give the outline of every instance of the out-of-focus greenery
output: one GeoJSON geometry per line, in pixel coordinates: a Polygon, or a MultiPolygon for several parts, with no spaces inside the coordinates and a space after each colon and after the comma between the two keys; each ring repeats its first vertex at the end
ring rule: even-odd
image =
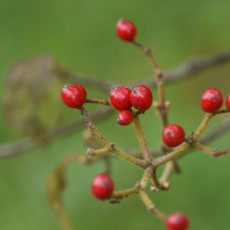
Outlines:
{"type": "MultiPolygon", "coordinates": [[[[186,0],[182,1],[132,0],[123,1],[87,0],[41,0],[37,1],[21,0],[1,0],[0,5],[0,70],[1,94],[3,94],[4,82],[9,66],[18,59],[45,54],[53,54],[59,62],[76,73],[83,73],[98,79],[108,79],[123,83],[143,78],[152,74],[150,65],[143,54],[139,50],[115,37],[114,27],[117,20],[122,17],[133,20],[138,28],[138,39],[152,48],[162,68],[167,70],[194,56],[210,55],[228,49],[230,44],[229,15],[230,2],[226,0],[215,1],[209,0],[198,1],[186,0]]],[[[45,198],[44,187],[46,176],[63,157],[71,153],[85,151],[82,141],[81,130],[76,130],[76,133],[59,138],[47,145],[14,157],[0,159],[0,230],[38,230],[42,229],[55,230],[59,228],[45,198]]],[[[157,193],[151,195],[158,208],[168,213],[178,210],[185,212],[191,220],[191,229],[214,230],[228,230],[230,225],[229,214],[230,210],[229,155],[218,159],[213,159],[199,152],[191,152],[188,156],[181,159],[182,174],[173,176],[171,189],[167,192],[157,193]]],[[[66,205],[77,229],[107,229],[114,230],[164,229],[163,224],[156,218],[148,213],[138,197],[133,196],[123,201],[118,206],[95,200],[90,193],[90,184],[94,175],[104,169],[102,163],[87,167],[72,163],[69,169],[69,186],[64,195],[66,205]]],[[[169,121],[182,124],[188,133],[195,129],[202,118],[202,113],[199,108],[199,96],[205,88],[214,86],[222,89],[225,96],[230,91],[230,69],[229,64],[222,67],[208,70],[194,79],[167,86],[167,98],[173,102],[169,121]]],[[[137,147],[135,138],[130,135],[132,127],[118,127],[114,122],[115,116],[97,125],[111,140],[121,147],[137,147]]],[[[131,186],[141,177],[141,171],[120,160],[114,160],[113,174],[117,189],[131,186]]],[[[149,147],[157,147],[160,143],[160,125],[153,111],[148,111],[142,121],[149,147]]],[[[1,125],[1,143],[13,141],[20,137],[6,124],[1,107],[0,119],[1,125]]],[[[211,144],[212,147],[229,148],[229,134],[211,144]]],[[[209,126],[215,127],[221,119],[215,118],[209,126]]],[[[65,110],[72,118],[77,111],[65,110]]],[[[93,92],[89,97],[94,97],[93,92]]]]}

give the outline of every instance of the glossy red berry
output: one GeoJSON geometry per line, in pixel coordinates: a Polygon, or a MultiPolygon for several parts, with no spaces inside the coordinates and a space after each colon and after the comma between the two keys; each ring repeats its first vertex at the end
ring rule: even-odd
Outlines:
{"type": "Polygon", "coordinates": [[[162,139],[165,145],[169,147],[176,147],[182,143],[185,139],[185,133],[184,129],[180,126],[176,124],[171,124],[167,126],[166,126],[162,133],[162,139]]]}
{"type": "Polygon", "coordinates": [[[166,222],[166,226],[168,230],[184,230],[188,229],[189,224],[189,220],[188,220],[187,216],[180,212],[176,212],[174,213],[173,213],[167,217],[166,222]]]}
{"type": "Polygon", "coordinates": [[[122,112],[121,110],[117,117],[117,120],[118,124],[123,125],[121,126],[125,126],[131,124],[133,119],[133,115],[131,111],[127,110],[123,110],[122,112]]]}
{"type": "Polygon", "coordinates": [[[78,84],[70,84],[64,86],[61,91],[61,96],[62,100],[68,107],[72,108],[76,108],[80,109],[83,105],[86,99],[87,95],[87,93],[84,87],[78,84]]]}
{"type": "Polygon", "coordinates": [[[91,187],[92,194],[98,199],[104,200],[109,198],[112,194],[114,190],[114,184],[112,179],[108,174],[104,173],[99,173],[101,174],[96,175],[93,180],[91,187]]]}
{"type": "Polygon", "coordinates": [[[230,110],[230,93],[226,98],[225,104],[226,102],[226,107],[228,110],[229,112],[230,110]]]}
{"type": "Polygon", "coordinates": [[[147,110],[149,109],[152,104],[153,98],[151,90],[146,86],[144,85],[137,85],[132,91],[130,95],[130,100],[132,105],[139,111],[143,113],[147,110]]]}
{"type": "Polygon", "coordinates": [[[204,112],[211,113],[218,111],[221,106],[222,106],[223,102],[223,98],[222,94],[218,89],[214,88],[208,88],[203,94],[201,98],[201,99],[200,103],[202,108],[204,112]]]}
{"type": "Polygon", "coordinates": [[[130,96],[131,90],[128,88],[124,86],[113,87],[110,93],[110,101],[114,108],[115,108],[120,111],[124,110],[128,110],[130,109],[132,105],[130,101],[130,96]]]}
{"type": "Polygon", "coordinates": [[[135,38],[136,32],[137,32],[136,27],[133,22],[130,21],[125,19],[121,19],[117,22],[116,27],[116,33],[121,40],[127,41],[131,41],[135,38]]]}

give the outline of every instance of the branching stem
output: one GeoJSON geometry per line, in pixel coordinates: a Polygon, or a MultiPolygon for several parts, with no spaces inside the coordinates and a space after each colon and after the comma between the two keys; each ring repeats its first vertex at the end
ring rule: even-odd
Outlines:
{"type": "Polygon", "coordinates": [[[152,158],[152,156],[147,145],[142,128],[140,123],[139,116],[134,116],[133,118],[133,122],[136,133],[139,143],[144,159],[147,162],[151,162],[152,158]]]}

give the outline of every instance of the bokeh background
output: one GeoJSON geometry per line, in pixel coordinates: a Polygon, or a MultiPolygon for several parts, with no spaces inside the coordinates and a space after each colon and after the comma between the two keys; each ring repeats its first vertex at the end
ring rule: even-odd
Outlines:
{"type": "MultiPolygon", "coordinates": [[[[0,76],[0,92],[3,97],[4,84],[9,66],[16,60],[46,54],[52,54],[63,65],[74,72],[91,76],[96,79],[105,79],[124,83],[133,80],[140,80],[152,74],[150,65],[143,54],[132,46],[119,40],[115,35],[114,28],[118,19],[122,17],[133,20],[138,28],[138,40],[151,47],[162,68],[167,71],[193,57],[207,56],[229,49],[230,39],[229,20],[230,1],[226,0],[215,1],[211,0],[196,1],[188,0],[181,1],[133,0],[96,0],[42,0],[38,1],[22,0],[0,0],[0,76]]],[[[62,158],[74,152],[85,152],[81,130],[58,138],[46,145],[13,157],[0,158],[0,230],[38,230],[42,229],[55,230],[59,228],[45,197],[45,182],[47,175],[62,158]]],[[[173,176],[171,191],[151,194],[152,198],[159,209],[167,213],[178,210],[187,213],[191,222],[191,229],[214,230],[229,230],[230,197],[229,167],[230,159],[227,155],[216,160],[202,153],[193,151],[180,160],[183,173],[173,176]]],[[[124,200],[118,206],[96,200],[91,196],[90,184],[94,175],[104,170],[103,163],[87,167],[72,162],[68,172],[69,186],[64,195],[65,202],[76,229],[106,229],[115,230],[164,229],[163,224],[156,218],[148,213],[138,197],[134,196],[124,200]]],[[[203,115],[199,107],[199,97],[206,88],[215,86],[221,89],[226,96],[230,89],[230,63],[220,67],[212,68],[192,78],[167,86],[167,97],[172,103],[170,122],[182,124],[188,134],[195,129],[201,120],[203,115]]],[[[138,148],[132,127],[118,127],[115,123],[115,115],[97,125],[109,138],[120,147],[138,148]]],[[[117,189],[130,187],[141,177],[141,171],[116,158],[113,162],[113,175],[117,189]]],[[[155,148],[160,145],[160,125],[154,111],[149,111],[142,119],[143,127],[150,147],[155,148]]],[[[6,123],[1,106],[0,117],[0,139],[2,144],[22,138],[22,135],[15,131],[6,123]]],[[[229,148],[229,133],[209,145],[219,148],[229,148]]],[[[208,128],[215,127],[223,118],[215,118],[208,128]]],[[[63,108],[72,119],[79,113],[63,108]]],[[[91,98],[98,93],[90,91],[91,98]]]]}

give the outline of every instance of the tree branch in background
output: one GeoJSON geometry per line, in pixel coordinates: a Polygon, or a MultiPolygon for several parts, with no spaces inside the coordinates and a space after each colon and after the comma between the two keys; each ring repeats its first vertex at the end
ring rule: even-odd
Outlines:
{"type": "MultiPolygon", "coordinates": [[[[179,66],[173,69],[168,72],[164,73],[164,80],[165,84],[166,84],[174,82],[178,80],[183,80],[184,78],[195,77],[195,75],[210,68],[224,64],[230,61],[230,51],[226,51],[221,53],[210,56],[209,56],[203,58],[199,58],[187,61],[179,66]]],[[[142,84],[146,84],[151,86],[155,86],[157,84],[156,83],[152,77],[152,76],[142,82],[142,84]]]]}
{"type": "MultiPolygon", "coordinates": [[[[230,61],[230,51],[226,51],[212,56],[191,60],[186,62],[180,66],[164,74],[165,76],[164,80],[166,84],[180,80],[184,80],[190,77],[193,77],[200,72],[219,65],[224,64],[230,61]]],[[[34,140],[27,138],[21,140],[8,143],[0,145],[0,157],[5,157],[15,155],[30,150],[42,144],[34,141],[34,140]]],[[[64,74],[72,80],[84,85],[107,92],[117,83],[99,80],[83,76],[72,74],[66,71],[64,74]]],[[[57,136],[65,134],[84,127],[84,122],[82,118],[74,122],[51,130],[48,134],[48,140],[51,140],[57,136]]],[[[209,133],[200,140],[203,142],[207,142],[215,139],[229,130],[230,125],[229,120],[221,124],[214,130],[209,133]]],[[[91,116],[94,121],[100,121],[107,117],[111,114],[113,110],[108,107],[104,107],[100,110],[91,116]]],[[[156,86],[156,81],[155,83],[154,78],[150,77],[143,81],[142,80],[142,84],[146,84],[150,86],[156,86]]],[[[131,85],[135,85],[134,81],[131,85]]]]}

